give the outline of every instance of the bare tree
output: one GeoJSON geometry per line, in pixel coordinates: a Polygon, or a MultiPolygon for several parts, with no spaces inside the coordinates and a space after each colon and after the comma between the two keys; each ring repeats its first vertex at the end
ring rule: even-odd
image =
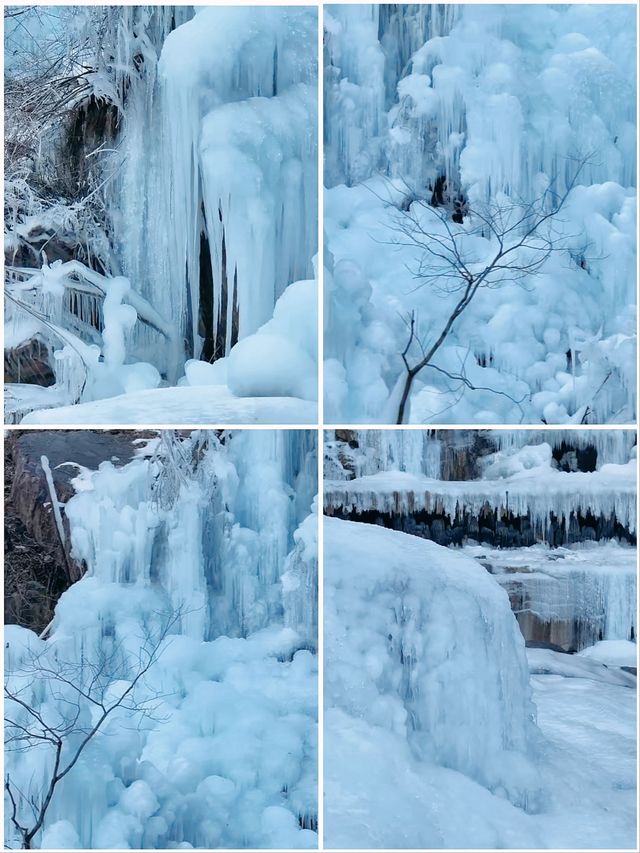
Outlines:
{"type": "Polygon", "coordinates": [[[4,693],[5,751],[21,753],[44,748],[51,757],[50,761],[43,760],[43,766],[50,767],[43,789],[35,795],[21,790],[6,772],[4,785],[10,809],[9,816],[21,842],[22,849],[32,849],[34,840],[43,827],[46,815],[55,792],[61,782],[73,769],[90,742],[102,733],[108,720],[119,709],[128,713],[133,724],[139,726],[144,718],[160,719],[157,715],[163,696],[144,683],[146,677],[166,647],[165,641],[182,616],[182,611],[175,611],[168,615],[160,615],[160,626],[156,631],[146,628],[142,631],[137,659],[132,663],[124,648],[124,638],[117,642],[107,637],[90,658],[84,656],[80,661],[64,661],[50,655],[46,646],[41,652],[29,651],[18,669],[6,675],[4,693]],[[35,687],[56,705],[55,719],[33,699],[35,687]],[[127,672],[128,683],[113,695],[111,684],[122,672],[127,672]]]}
{"type": "MultiPolygon", "coordinates": [[[[419,283],[416,289],[428,286],[444,297],[455,297],[455,301],[439,333],[432,342],[423,341],[416,327],[415,311],[411,313],[407,321],[409,336],[401,356],[405,369],[405,377],[397,415],[397,424],[404,423],[407,404],[415,378],[425,367],[432,367],[467,388],[477,389],[462,370],[460,374],[451,374],[434,364],[434,358],[448,337],[457,321],[469,306],[481,289],[498,289],[511,282],[526,288],[553,253],[567,250],[569,236],[559,229],[561,212],[588,158],[579,161],[572,177],[561,192],[556,190],[553,180],[543,194],[529,202],[492,201],[484,206],[471,207],[457,200],[453,218],[446,206],[434,206],[425,200],[416,200],[399,214],[396,227],[398,235],[392,243],[420,250],[419,259],[411,272],[419,283]],[[491,248],[488,257],[479,261],[471,256],[467,248],[469,235],[489,239],[491,248]]],[[[523,401],[509,398],[518,405],[523,401]]]]}

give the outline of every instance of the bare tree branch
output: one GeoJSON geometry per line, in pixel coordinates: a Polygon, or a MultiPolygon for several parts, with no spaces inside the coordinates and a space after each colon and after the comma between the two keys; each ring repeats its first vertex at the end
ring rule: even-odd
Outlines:
{"type": "Polygon", "coordinates": [[[44,651],[31,653],[16,672],[8,673],[4,689],[5,703],[5,749],[9,752],[24,752],[39,746],[53,750],[53,760],[45,787],[38,796],[29,799],[20,792],[7,774],[4,787],[12,807],[11,821],[20,838],[23,849],[31,849],[35,838],[41,830],[57,786],[72,771],[90,742],[100,733],[104,735],[105,724],[118,709],[126,711],[133,717],[152,718],[166,696],[155,691],[140,698],[135,692],[167,646],[165,642],[185,611],[179,610],[163,617],[159,630],[154,635],[147,629],[141,640],[137,664],[128,685],[113,698],[109,698],[107,691],[120,660],[122,642],[118,643],[108,652],[97,649],[93,660],[71,661],[56,660],[54,665],[48,663],[44,651]],[[48,723],[30,698],[31,687],[42,682],[50,696],[59,707],[61,720],[48,723]],[[26,826],[19,816],[22,802],[31,807],[34,819],[26,826]],[[83,724],[91,708],[99,713],[90,725],[83,724]],[[18,678],[26,681],[17,688],[10,685],[18,678]]]}
{"type": "MultiPolygon", "coordinates": [[[[416,290],[428,285],[445,296],[458,296],[443,326],[432,344],[426,348],[420,341],[420,357],[411,364],[409,354],[418,338],[415,326],[415,313],[411,314],[408,339],[401,356],[406,374],[397,414],[397,423],[402,424],[415,377],[428,366],[447,373],[433,364],[433,359],[448,337],[457,321],[473,301],[480,289],[498,289],[511,282],[524,287],[526,281],[535,277],[553,253],[565,251],[570,237],[556,228],[562,210],[583,169],[590,158],[585,157],[578,161],[574,174],[561,192],[556,191],[554,180],[539,198],[526,203],[491,202],[484,208],[464,210],[471,225],[452,224],[445,208],[432,206],[424,200],[418,199],[407,209],[399,212],[396,229],[400,237],[393,240],[392,244],[419,249],[420,255],[412,273],[419,283],[416,290]],[[486,228],[494,248],[488,259],[479,263],[466,256],[464,248],[465,239],[471,234],[483,235],[486,228]],[[423,223],[425,214],[439,224],[437,228],[431,228],[423,223]]],[[[472,390],[494,390],[472,385],[465,375],[452,376],[472,390]]],[[[500,392],[518,405],[522,403],[504,392],[500,392]]]]}

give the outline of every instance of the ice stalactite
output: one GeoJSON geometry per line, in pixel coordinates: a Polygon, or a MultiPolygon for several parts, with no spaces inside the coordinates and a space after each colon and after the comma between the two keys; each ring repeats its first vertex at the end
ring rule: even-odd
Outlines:
{"type": "MultiPolygon", "coordinates": [[[[396,99],[396,88],[400,80],[407,75],[410,58],[426,40],[446,35],[459,14],[455,6],[434,4],[374,5],[365,4],[357,6],[328,6],[325,12],[325,136],[327,152],[325,179],[328,187],[343,182],[350,185],[368,178],[376,171],[394,172],[388,153],[388,140],[396,137],[393,114],[386,115],[396,99]]],[[[425,149],[414,153],[416,163],[425,158],[425,149]]]]}
{"type": "Polygon", "coordinates": [[[357,513],[377,511],[383,514],[406,516],[421,513],[443,515],[452,521],[467,515],[478,518],[485,509],[529,518],[539,538],[546,539],[550,517],[555,515],[565,526],[569,537],[572,516],[589,515],[596,519],[613,519],[633,536],[636,531],[636,495],[635,462],[622,466],[606,465],[607,472],[583,473],[566,473],[549,471],[547,479],[540,476],[540,472],[531,474],[528,478],[458,482],[432,480],[398,472],[384,472],[345,482],[327,481],[325,488],[325,508],[357,513]]]}
{"type": "Polygon", "coordinates": [[[171,31],[185,22],[194,14],[189,6],[122,6],[112,18],[114,90],[119,93],[121,113],[117,149],[105,166],[107,181],[105,189],[116,257],[122,273],[130,279],[133,289],[147,299],[161,315],[172,320],[172,335],[158,346],[160,340],[155,330],[140,326],[135,329],[131,354],[136,358],[153,362],[170,381],[177,379],[184,359],[183,332],[184,295],[179,287],[172,287],[164,262],[163,250],[169,231],[164,209],[159,206],[157,192],[162,180],[162,107],[159,96],[158,62],[164,42],[171,31]]]}
{"type": "MultiPolygon", "coordinates": [[[[355,447],[346,447],[343,441],[334,442],[328,434],[326,452],[332,459],[340,454],[347,454],[350,465],[349,469],[343,469],[343,475],[351,474],[356,477],[364,476],[388,470],[402,471],[437,479],[441,477],[441,442],[436,433],[428,430],[397,430],[391,431],[362,429],[353,432],[355,447]]],[[[338,464],[336,474],[341,469],[338,464]]]]}
{"type": "Polygon", "coordinates": [[[592,185],[611,179],[626,187],[635,183],[632,88],[625,73],[624,56],[607,56],[612,46],[603,31],[598,32],[598,13],[576,8],[564,18],[547,7],[528,10],[540,28],[555,32],[546,45],[538,45],[538,63],[532,66],[531,20],[500,5],[489,9],[440,10],[436,7],[425,26],[424,15],[415,15],[389,29],[393,53],[387,53],[387,65],[402,66],[397,76],[398,100],[390,115],[393,158],[406,154],[405,165],[422,163],[426,155],[451,183],[461,183],[475,198],[486,200],[500,191],[525,198],[534,197],[541,174],[556,177],[560,189],[567,184],[576,152],[596,152],[586,167],[580,181],[592,185]],[[592,31],[592,40],[576,33],[592,31]],[[611,108],[614,92],[618,108],[611,108]]]}
{"type": "Polygon", "coordinates": [[[631,431],[551,431],[532,437],[528,431],[503,433],[398,430],[394,431],[357,430],[352,433],[355,447],[350,449],[345,442],[328,443],[328,455],[334,464],[325,483],[324,508],[331,513],[349,514],[376,513],[391,517],[442,516],[465,527],[464,536],[474,536],[466,526],[468,519],[479,519],[488,512],[507,519],[527,519],[527,537],[556,544],[578,541],[582,538],[609,538],[624,535],[632,539],[636,532],[636,489],[635,434],[631,431]],[[573,449],[597,448],[589,470],[576,470],[574,464],[564,471],[559,465],[577,461],[564,457],[577,455],[573,449]],[[483,455],[477,459],[474,441],[484,436],[483,455]],[[458,467],[468,479],[451,478],[458,467]],[[553,459],[554,448],[559,451],[560,461],[553,459]],[[456,449],[462,452],[459,459],[455,458],[456,449]],[[491,446],[502,449],[490,452],[491,446]]]}

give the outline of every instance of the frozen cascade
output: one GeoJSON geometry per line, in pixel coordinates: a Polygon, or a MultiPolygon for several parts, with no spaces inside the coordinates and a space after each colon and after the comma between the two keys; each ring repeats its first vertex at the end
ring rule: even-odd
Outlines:
{"type": "Polygon", "coordinates": [[[115,91],[127,93],[121,108],[121,124],[116,163],[106,187],[109,215],[112,225],[115,252],[123,274],[129,278],[135,288],[162,316],[173,320],[174,326],[171,345],[158,346],[158,334],[147,326],[138,324],[133,333],[131,355],[141,360],[152,361],[162,373],[175,381],[184,355],[182,351],[182,293],[168,285],[162,251],[165,244],[166,220],[157,203],[158,188],[165,182],[161,173],[162,108],[159,101],[158,62],[163,45],[171,30],[184,24],[194,14],[190,6],[132,6],[119,9],[114,42],[115,91]],[[142,73],[131,73],[135,68],[142,73]]]}
{"type": "Polygon", "coordinates": [[[494,550],[482,545],[468,545],[464,551],[478,560],[508,592],[522,632],[529,643],[552,643],[568,651],[579,651],[602,640],[634,640],[637,635],[636,592],[637,581],[636,550],[611,541],[604,543],[589,543],[552,549],[540,544],[524,548],[494,550]]]}
{"type": "Polygon", "coordinates": [[[232,332],[234,309],[238,314],[238,338],[246,337],[268,320],[278,297],[291,282],[313,276],[311,261],[316,250],[315,201],[316,168],[316,113],[312,103],[315,77],[316,11],[309,8],[199,8],[195,18],[172,32],[165,41],[159,65],[162,130],[161,169],[151,190],[150,201],[175,228],[154,247],[165,264],[165,276],[176,286],[186,280],[179,307],[192,353],[198,357],[202,332],[199,327],[201,232],[207,239],[212,269],[215,322],[213,337],[223,328],[222,354],[228,353],[235,340],[232,332]],[[308,44],[308,50],[300,51],[300,43],[308,44]]]}
{"type": "Polygon", "coordinates": [[[385,141],[388,125],[387,111],[395,99],[397,82],[407,73],[407,65],[411,56],[428,39],[446,34],[459,13],[455,6],[440,4],[393,4],[379,5],[364,4],[342,6],[332,5],[325,8],[325,99],[328,118],[325,122],[325,148],[326,152],[325,181],[329,187],[342,182],[351,185],[367,178],[378,169],[389,169],[385,141]]]}
{"type": "MultiPolygon", "coordinates": [[[[590,184],[613,180],[627,187],[635,181],[634,101],[632,87],[634,50],[613,50],[617,63],[608,58],[611,47],[607,28],[598,26],[598,16],[604,20],[606,11],[579,7],[563,13],[546,6],[526,8],[526,15],[503,5],[484,8],[408,4],[404,6],[330,6],[327,18],[329,81],[327,131],[331,157],[343,168],[327,175],[329,187],[348,177],[365,150],[352,150],[356,128],[363,128],[362,140],[374,140],[388,171],[400,162],[423,170],[425,159],[431,163],[431,179],[441,172],[484,196],[504,190],[527,199],[533,195],[539,174],[559,175],[561,187],[576,152],[598,151],[598,162],[589,162],[581,182],[590,184]],[[584,31],[594,32],[593,43],[580,34],[584,31]]],[[[370,157],[368,173],[360,168],[356,181],[371,175],[376,159],[370,157]]],[[[405,179],[426,177],[404,172],[405,179]]]]}
{"type": "MultiPolygon", "coordinates": [[[[325,685],[327,829],[331,847],[351,846],[340,833],[347,824],[377,840],[370,846],[391,847],[382,824],[390,809],[397,817],[416,804],[404,805],[401,799],[417,774],[424,784],[461,791],[451,776],[438,776],[438,766],[453,769],[517,804],[533,810],[539,807],[536,772],[531,763],[536,736],[523,640],[505,594],[478,563],[423,539],[365,524],[325,518],[325,685]],[[396,758],[406,770],[397,776],[398,793],[376,781],[392,776],[396,758]],[[360,828],[358,819],[360,799],[369,821],[360,828]],[[349,796],[350,810],[344,810],[344,798],[349,796]],[[372,748],[372,742],[385,745],[384,749],[372,748]],[[368,784],[358,784],[361,773],[368,784]]],[[[441,825],[436,798],[419,797],[427,812],[416,836],[415,821],[399,819],[394,825],[396,846],[437,848],[441,825]],[[397,832],[407,832],[399,844],[397,832]]]]}
{"type": "MultiPolygon", "coordinates": [[[[156,662],[138,689],[143,701],[154,706],[151,715],[117,712],[105,730],[110,737],[97,737],[55,792],[44,831],[61,832],[60,822],[72,821],[81,847],[132,848],[170,847],[183,842],[198,847],[315,847],[316,791],[315,692],[317,612],[309,603],[316,596],[317,558],[307,519],[317,482],[316,434],[300,430],[194,434],[190,440],[160,439],[156,453],[118,468],[105,461],[97,472],[80,472],[76,494],[66,505],[74,557],[87,563],[86,575],[60,597],[50,638],[44,642],[22,627],[7,628],[6,670],[14,687],[23,687],[41,713],[55,717],[65,709],[48,691],[66,695],[58,683],[27,675],[35,653],[54,668],[65,665],[80,685],[89,682],[100,654],[105,695],[113,695],[134,676],[143,649],[166,630],[156,662]],[[291,574],[304,575],[305,583],[291,584],[291,574]]],[[[27,762],[21,754],[7,753],[13,779],[21,790],[40,792],[47,777],[50,755],[35,749],[27,762]]]]}
{"type": "MultiPolygon", "coordinates": [[[[357,477],[373,474],[390,469],[422,475],[436,479],[440,477],[441,441],[433,431],[410,430],[397,430],[391,431],[362,429],[355,431],[355,439],[359,446],[349,451],[354,465],[353,474],[357,477]]],[[[330,456],[339,451],[340,444],[333,442],[327,437],[326,451],[330,456]]]]}
{"type": "Polygon", "coordinates": [[[326,373],[327,409],[333,422],[394,423],[398,413],[394,395],[404,368],[399,355],[408,340],[403,318],[413,310],[430,339],[446,320],[451,300],[433,300],[429,286],[418,290],[411,274],[421,253],[410,246],[398,247],[403,220],[397,210],[414,213],[428,231],[447,236],[428,206],[440,186],[439,206],[452,211],[456,202],[472,211],[456,232],[459,245],[473,262],[490,253],[491,241],[477,229],[474,213],[540,199],[550,184],[561,193],[585,159],[555,230],[562,247],[524,289],[508,283],[498,292],[480,292],[471,309],[459,318],[434,363],[416,378],[407,423],[628,423],[635,420],[635,218],[636,214],[635,49],[635,26],[629,9],[619,5],[611,15],[601,6],[423,6],[331,6],[326,17],[325,84],[325,229],[327,237],[326,373]],[[437,369],[458,375],[462,367],[477,389],[462,392],[437,369]]]}

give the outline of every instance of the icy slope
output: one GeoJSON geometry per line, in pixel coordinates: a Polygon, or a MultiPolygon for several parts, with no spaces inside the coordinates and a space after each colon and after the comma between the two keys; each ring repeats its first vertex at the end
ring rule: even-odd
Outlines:
{"type": "MultiPolygon", "coordinates": [[[[631,8],[595,6],[352,6],[330,7],[326,25],[325,76],[326,193],[325,197],[327,414],[330,421],[394,423],[398,412],[398,382],[404,370],[400,355],[408,341],[406,316],[416,311],[419,335],[429,345],[443,328],[456,300],[412,276],[422,255],[401,230],[410,216],[435,240],[446,241],[453,233],[462,258],[471,265],[486,262],[494,246],[490,231],[482,228],[482,212],[524,210],[551,186],[561,195],[581,168],[565,206],[553,224],[555,248],[536,274],[514,282],[507,274],[498,286],[480,290],[428,367],[417,376],[406,421],[418,423],[574,423],[631,422],[635,415],[635,23],[631,8]],[[438,210],[459,204],[473,211],[460,223],[439,221],[430,204],[435,191],[443,193],[438,210]]],[[[410,361],[418,361],[420,347],[413,345],[410,361]]]]}
{"type": "Polygon", "coordinates": [[[358,846],[442,846],[448,840],[464,838],[464,831],[451,826],[449,808],[459,796],[470,811],[470,825],[479,830],[478,842],[495,836],[481,806],[494,801],[496,813],[509,812],[509,802],[526,809],[538,808],[538,780],[530,762],[535,735],[524,644],[504,593],[478,564],[427,541],[373,526],[325,518],[325,750],[326,833],[329,846],[348,846],[361,833],[358,846]],[[414,818],[404,823],[402,815],[413,810],[414,818]],[[402,774],[393,770],[399,763],[406,767],[402,774]],[[404,799],[399,816],[393,810],[404,799]]]}
{"type": "MultiPolygon", "coordinates": [[[[105,462],[97,472],[80,472],[76,494],[67,505],[74,555],[87,563],[87,573],[60,598],[50,636],[46,641],[16,626],[7,628],[6,666],[10,685],[52,725],[72,714],[79,695],[63,678],[66,674],[93,699],[79,702],[79,726],[95,721],[97,708],[131,684],[156,643],[155,661],[123,707],[113,715],[57,789],[48,812],[41,841],[44,847],[165,848],[185,844],[196,847],[316,847],[316,660],[317,612],[308,602],[316,596],[317,562],[312,522],[306,522],[316,485],[314,434],[293,431],[226,434],[223,445],[212,433],[158,445],[158,454],[117,469],[105,462]],[[296,587],[291,578],[306,579],[296,587]]],[[[39,797],[51,768],[51,750],[35,748],[26,753],[7,752],[7,767],[18,789],[39,797]]],[[[18,723],[24,722],[24,708],[11,706],[18,723]]],[[[79,733],[64,748],[72,750],[79,733]]]]}

